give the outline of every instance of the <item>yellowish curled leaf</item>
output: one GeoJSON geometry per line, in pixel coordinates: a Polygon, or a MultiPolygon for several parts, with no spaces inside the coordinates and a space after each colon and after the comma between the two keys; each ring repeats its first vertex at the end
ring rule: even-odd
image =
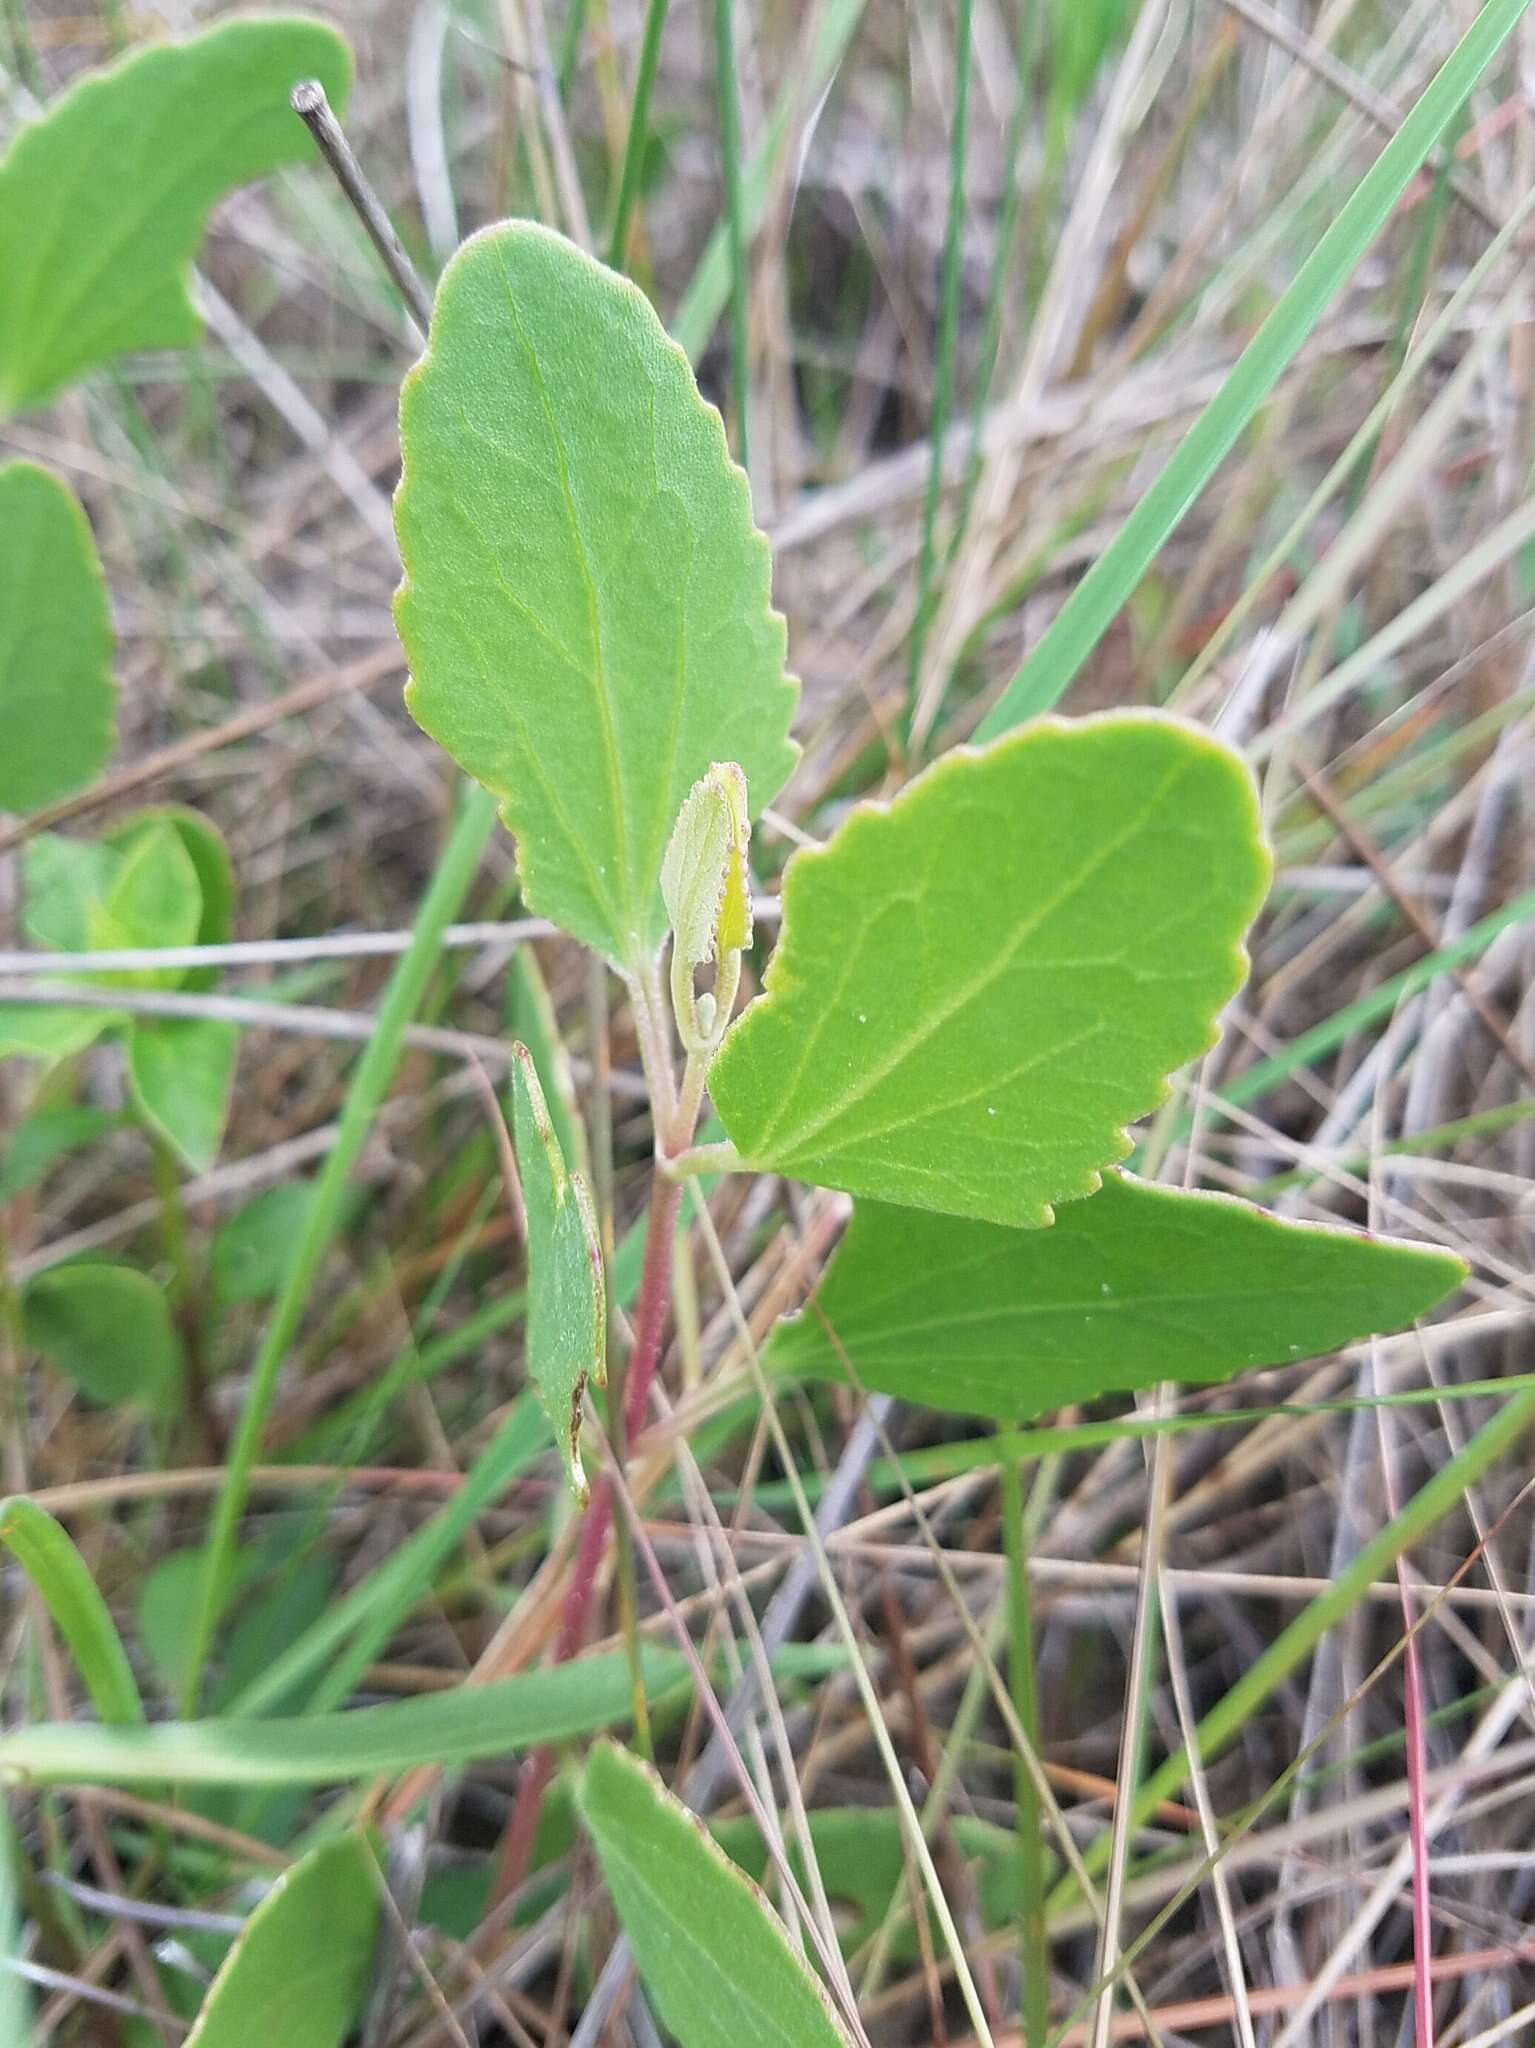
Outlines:
{"type": "Polygon", "coordinates": [[[715,763],[694,786],[682,804],[662,865],[661,888],[674,935],[675,957],[692,969],[745,947],[752,936],[751,901],[745,854],[750,836],[745,775],[736,763],[715,763]]]}

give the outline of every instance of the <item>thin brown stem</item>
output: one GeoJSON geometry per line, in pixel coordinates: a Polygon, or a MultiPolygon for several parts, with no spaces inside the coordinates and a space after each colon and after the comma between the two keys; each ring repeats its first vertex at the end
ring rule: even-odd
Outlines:
{"type": "MultiPolygon", "coordinates": [[[[682,1192],[680,1185],[657,1173],[653,1180],[633,1343],[627,1363],[623,1402],[614,1420],[621,1423],[621,1440],[613,1444],[613,1455],[621,1470],[629,1442],[639,1433],[663,1350],[670,1305],[670,1280],[675,1232],[682,1192]]],[[[613,1490],[608,1476],[597,1479],[585,1512],[577,1552],[566,1593],[554,1658],[558,1664],[572,1659],[581,1649],[613,1523],[613,1490]]],[[[555,1749],[545,1744],[532,1752],[524,1764],[503,1841],[499,1869],[491,1903],[493,1908],[519,1888],[528,1873],[544,1797],[556,1765],[555,1749]]]]}

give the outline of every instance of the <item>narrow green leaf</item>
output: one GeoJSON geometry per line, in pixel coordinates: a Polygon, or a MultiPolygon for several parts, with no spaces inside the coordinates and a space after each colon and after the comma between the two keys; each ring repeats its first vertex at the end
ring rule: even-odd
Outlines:
{"type": "Polygon", "coordinates": [[[405,1031],[439,960],[441,935],[461,907],[494,824],[494,810],[483,792],[470,791],[460,810],[414,921],[410,945],[395,968],[378,1011],[375,1029],[350,1082],[335,1141],[315,1182],[312,1202],[291,1248],[282,1286],[249,1378],[245,1399],[226,1457],[224,1482],[210,1517],[205,1587],[189,1622],[189,1678],[183,1697],[194,1705],[227,1589],[227,1571],[280,1371],[311,1296],[314,1280],[343,1214],[351,1174],[397,1066],[405,1031]]]}
{"type": "Polygon", "coordinates": [[[22,1297],[22,1321],[27,1342],[95,1402],[107,1406],[133,1402],[159,1412],[172,1412],[179,1402],[184,1374],[182,1351],[163,1292],[149,1275],[124,1264],[82,1259],[47,1269],[29,1282],[22,1297]]]}
{"type": "Polygon", "coordinates": [[[238,1027],[224,1020],[201,1018],[136,1019],[127,1043],[128,1071],[134,1102],[147,1123],[163,1137],[191,1172],[206,1172],[216,1160],[227,1120],[240,1036],[238,1027]]]}
{"type": "Polygon", "coordinates": [[[80,81],[16,136],[0,171],[0,414],[42,403],[84,372],[127,351],[185,345],[197,341],[202,328],[186,291],[186,274],[212,204],[231,189],[312,154],[313,145],[288,105],[291,86],[309,76],[322,78],[333,104],[343,104],[352,66],[342,37],[316,21],[275,18],[229,22],[185,42],[154,45],[80,81]]]}
{"type": "Polygon", "coordinates": [[[1178,1191],[1110,1171],[1097,1195],[1062,1206],[1047,1234],[861,1201],[809,1309],[775,1330],[767,1354],[773,1368],[814,1377],[844,1377],[843,1354],[864,1385],[930,1406],[1012,1421],[1171,1378],[1206,1385],[1248,1368],[1289,1363],[1409,1322],[1463,1281],[1461,1260],[1435,1249],[1329,1226],[1284,1221],[1232,1196],[1178,1191]]]}
{"type": "Polygon", "coordinates": [[[322,1842],[281,1875],[252,1914],[227,1955],[207,1993],[185,2048],[339,2048],[348,2036],[368,1988],[380,1907],[380,1877],[368,1845],[359,1834],[350,1833],[322,1842]]]}
{"type": "Polygon", "coordinates": [[[386,1558],[273,1657],[230,1705],[231,1712],[246,1715],[263,1712],[305,1683],[323,1665],[323,1674],[308,1702],[311,1711],[323,1710],[341,1700],[431,1587],[434,1577],[478,1516],[496,1503],[514,1479],[547,1450],[549,1439],[545,1417],[529,1396],[523,1395],[473,1463],[453,1497],[386,1558]]]}
{"type": "Polygon", "coordinates": [[[104,1599],[69,1535],[52,1515],[24,1495],[0,1501],[0,1537],[45,1602],[54,1623],[67,1644],[101,1720],[118,1726],[143,1722],[144,1713],[136,1681],[115,1624],[104,1599]]]}
{"type": "MultiPolygon", "coordinates": [[[[285,1785],[341,1783],[429,1764],[453,1767],[583,1735],[629,1720],[634,1705],[629,1662],[625,1652],[614,1650],[484,1685],[467,1685],[398,1703],[293,1719],[209,1719],[120,1729],[81,1723],[39,1723],[0,1735],[0,1774],[40,1783],[285,1785]]],[[[647,1691],[654,1695],[672,1689],[687,1669],[677,1656],[648,1649],[641,1653],[647,1691]]]]}
{"type": "Polygon", "coordinates": [[[1055,705],[1223,459],[1242,434],[1390,216],[1406,187],[1528,6],[1530,0],[1488,0],[1333,220],[1226,378],[1103,554],[1081,580],[979,728],[978,738],[989,739],[1055,705]]]}
{"type": "Polygon", "coordinates": [[[585,1131],[581,1124],[576,1085],[549,988],[533,944],[526,941],[517,947],[508,969],[504,1012],[506,1035],[525,1044],[531,1053],[563,1157],[572,1170],[588,1171],[585,1131]]]}
{"type": "Polygon", "coordinates": [[[584,1503],[588,1490],[580,1453],[582,1410],[587,1380],[606,1384],[606,1305],[604,1263],[594,1210],[584,1180],[568,1173],[538,1079],[534,1058],[524,1045],[515,1044],[512,1072],[514,1142],[527,1222],[528,1289],[527,1370],[553,1428],[574,1491],[584,1503]]]}
{"type": "Polygon", "coordinates": [[[32,2040],[33,2013],[30,1990],[11,1964],[22,1955],[22,1930],[19,1892],[21,1852],[5,1802],[0,1800],[0,2041],[23,2043],[32,2040]]]}
{"type": "Polygon", "coordinates": [[[6,738],[0,753],[0,812],[28,813],[89,785],[106,763],[115,739],[116,688],[112,673],[113,641],[108,595],[92,532],[80,503],[66,486],[37,465],[17,460],[0,467],[0,723],[6,738]]]}
{"type": "Polygon", "coordinates": [[[526,903],[630,970],[655,956],[667,926],[658,878],[668,838],[684,796],[717,758],[738,761],[759,807],[779,790],[796,757],[787,735],[797,688],[784,673],[785,625],[771,607],[769,545],[753,524],[746,477],[730,460],[718,414],[701,400],[688,365],[640,291],[545,228],[516,222],[475,235],[446,268],[435,301],[429,350],[407,379],[400,408],[404,468],[396,515],[406,573],[395,607],[412,674],[407,701],[420,724],[501,801],[503,820],[515,832],[526,903]]]}
{"type": "Polygon", "coordinates": [[[753,2043],[755,2048],[845,2048],[848,2039],[821,1984],[793,1948],[764,1894],[719,1848],[700,1823],[640,1760],[607,1742],[593,1750],[581,1779],[580,1806],[618,1912],[661,2020],[684,2048],[718,2048],[718,2043],[753,2043]]]}
{"type": "Polygon", "coordinates": [[[1100,1172],[1130,1150],[1125,1126],[1157,1107],[1170,1072],[1214,1043],[1216,1017],[1246,973],[1242,940],[1270,874],[1250,775],[1233,753],[1196,728],[1155,714],[1121,713],[1074,722],[1044,721],[982,752],[958,749],[934,765],[887,806],[860,806],[823,849],[795,854],[784,876],[782,933],[760,997],[733,1025],[709,1074],[715,1107],[745,1163],[881,1199],[1022,1226],[1049,1224],[1052,1204],[1093,1192],[1100,1172]]]}

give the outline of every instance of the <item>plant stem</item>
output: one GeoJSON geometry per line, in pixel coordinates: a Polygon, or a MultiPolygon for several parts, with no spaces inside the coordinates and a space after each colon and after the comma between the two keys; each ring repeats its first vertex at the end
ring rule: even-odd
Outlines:
{"type": "MultiPolygon", "coordinates": [[[[1045,1917],[1046,1873],[1041,1806],[1034,1777],[1024,1756],[1014,1755],[1014,1776],[1018,1850],[1022,1884],[1021,2016],[1024,2048],[1042,2048],[1049,2031],[1049,1957],[1045,1917]]],[[[1037,1757],[1040,1747],[1032,1597],[1028,1571],[1029,1536],[1026,1528],[1020,1464],[1005,1457],[1000,1466],[1003,1529],[1007,1571],[1009,1683],[1020,1723],[1037,1757]]]]}
{"type": "MultiPolygon", "coordinates": [[[[622,1470],[629,1442],[639,1433],[662,1354],[670,1306],[670,1279],[675,1233],[682,1193],[681,1185],[658,1172],[653,1175],[644,1256],[632,1346],[627,1363],[622,1403],[616,1405],[614,1420],[620,1426],[611,1453],[622,1470]]],[[[614,1494],[607,1474],[599,1476],[584,1514],[575,1561],[566,1593],[554,1655],[555,1663],[569,1661],[581,1648],[599,1574],[613,1524],[614,1494]]],[[[523,1767],[503,1843],[493,1902],[499,1903],[520,1888],[528,1872],[544,1797],[554,1772],[556,1756],[553,1746],[543,1745],[531,1753],[523,1767]]]]}
{"type": "Polygon", "coordinates": [[[198,1291],[190,1257],[185,1208],[177,1162],[168,1144],[154,1130],[148,1131],[165,1253],[172,1272],[171,1299],[186,1358],[193,1406],[209,1462],[219,1462],[224,1447],[209,1394],[198,1291]]]}

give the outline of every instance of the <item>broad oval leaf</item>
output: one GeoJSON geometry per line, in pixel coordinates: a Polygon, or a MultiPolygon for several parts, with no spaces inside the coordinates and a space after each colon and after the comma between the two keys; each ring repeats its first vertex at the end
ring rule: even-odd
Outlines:
{"type": "MultiPolygon", "coordinates": [[[[157,817],[124,839],[104,893],[88,905],[85,917],[88,951],[135,950],[195,944],[203,910],[198,872],[181,833],[171,821],[157,817]]],[[[143,968],[115,972],[108,980],[125,986],[172,987],[180,980],[180,970],[143,968]]]]}
{"type": "Polygon", "coordinates": [[[514,1143],[526,1218],[528,1274],[527,1370],[553,1428],[574,1492],[584,1502],[589,1492],[579,1449],[582,1412],[587,1380],[606,1383],[606,1292],[601,1242],[589,1194],[581,1176],[568,1174],[530,1050],[514,1043],[512,1069],[514,1143]]]}
{"type": "MultiPolygon", "coordinates": [[[[75,1721],[31,1724],[0,1735],[0,1782],[9,1774],[38,1783],[144,1784],[273,1786],[342,1783],[430,1764],[449,1768],[584,1735],[631,1720],[635,1694],[627,1653],[618,1649],[519,1674],[511,1678],[417,1697],[404,1702],[293,1718],[166,1721],[139,1727],[110,1727],[75,1721]]],[[[639,1660],[647,1694],[654,1698],[675,1688],[688,1672],[681,1657],[643,1645],[639,1660]]]]}
{"type": "Polygon", "coordinates": [[[220,1967],[186,2043],[187,2048],[333,2048],[347,2038],[368,1988],[380,1907],[381,1880],[372,1854],[360,1834],[348,1833],[319,1844],[282,1873],[248,1919],[220,1967]]]}
{"type": "Polygon", "coordinates": [[[654,957],[668,927],[658,878],[682,799],[716,759],[738,762],[759,808],[780,789],[796,757],[787,735],[797,688],[784,672],[785,625],[771,607],[769,544],[753,524],[747,479],[730,460],[719,415],[701,399],[687,361],[638,289],[546,229],[518,221],[473,236],[446,268],[434,303],[429,350],[406,380],[401,403],[402,479],[395,508],[405,575],[395,609],[412,676],[406,699],[414,716],[466,771],[494,792],[515,835],[526,903],[630,970],[654,957]]]}
{"type": "Polygon", "coordinates": [[[228,1116],[240,1035],[237,1025],[219,1018],[136,1018],[128,1039],[127,1062],[132,1097],[140,1114],[192,1173],[205,1173],[217,1158],[228,1116]]]}
{"type": "MultiPolygon", "coordinates": [[[[6,737],[0,752],[0,812],[29,813],[87,786],[107,763],[115,738],[116,688],[112,673],[113,641],[108,594],[90,525],[75,494],[47,471],[25,460],[0,466],[0,729],[6,737]]],[[[3,222],[3,183],[0,179],[0,218],[3,222]]]]}
{"type": "Polygon", "coordinates": [[[352,65],[344,39],[323,24],[297,17],[231,21],[184,42],[156,44],[82,80],[18,134],[0,167],[0,414],[44,402],[85,371],[130,350],[186,345],[199,339],[201,324],[187,293],[186,274],[211,207],[227,191],[289,163],[313,156],[313,144],[289,105],[290,88],[305,77],[319,77],[336,105],[343,103],[352,65]]]}
{"type": "Polygon", "coordinates": [[[28,1283],[22,1297],[22,1318],[26,1341],[92,1400],[104,1406],[134,1403],[161,1413],[174,1411],[181,1396],[184,1370],[182,1348],[163,1291],[150,1276],[127,1264],[81,1259],[45,1270],[28,1283]]]}
{"type": "Polygon", "coordinates": [[[821,1984],[793,1948],[764,1894],[721,1850],[700,1823],[640,1760],[606,1741],[594,1749],[583,1772],[579,1801],[614,1902],[661,2020],[684,2048],[717,2048],[720,2043],[752,2043],[754,2048],[847,2048],[848,2039],[821,1984]]]}
{"type": "Polygon", "coordinates": [[[1086,1195],[1131,1145],[1125,1129],[1163,1100],[1169,1073],[1213,1044],[1218,1014],[1247,971],[1242,940],[1270,876],[1251,777],[1235,754],[1196,728],[1164,715],[1135,712],[1039,723],[984,750],[948,754],[887,805],[861,805],[823,848],[794,855],[784,877],[782,934],[761,995],[733,1025],[709,1074],[714,1104],[744,1163],[879,1199],[1020,1226],[1048,1225],[1054,1203],[1086,1195]]]}
{"type": "Polygon", "coordinates": [[[1437,1249],[1333,1226],[1285,1221],[1234,1196],[1169,1189],[1111,1170],[1096,1195],[1061,1207],[1052,1230],[1035,1232],[861,1201],[808,1310],[776,1328],[766,1356],[774,1369],[814,1377],[845,1377],[843,1356],[864,1385],[936,1408],[1012,1420],[1167,1380],[1214,1384],[1244,1369],[1294,1362],[1411,1321],[1462,1282],[1463,1262],[1437,1249]]]}
{"type": "MultiPolygon", "coordinates": [[[[104,844],[126,852],[140,836],[163,829],[171,832],[179,840],[196,878],[200,903],[194,943],[213,946],[229,939],[233,930],[236,889],[233,860],[219,827],[199,812],[186,806],[168,805],[137,811],[123,825],[107,835],[104,844]]],[[[219,968],[212,966],[183,970],[175,976],[177,985],[193,991],[211,988],[219,978],[219,968]]]]}

